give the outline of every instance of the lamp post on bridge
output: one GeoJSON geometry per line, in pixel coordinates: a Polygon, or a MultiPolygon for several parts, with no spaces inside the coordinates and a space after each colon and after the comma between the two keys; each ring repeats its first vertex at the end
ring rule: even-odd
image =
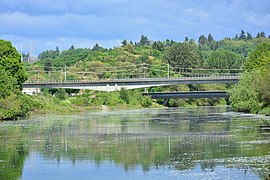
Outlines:
{"type": "Polygon", "coordinates": [[[170,77],[170,66],[171,65],[167,64],[167,74],[168,72],[167,76],[168,80],[170,77]]]}
{"type": "Polygon", "coordinates": [[[65,63],[64,70],[64,80],[66,83],[66,65],[65,63]]]}

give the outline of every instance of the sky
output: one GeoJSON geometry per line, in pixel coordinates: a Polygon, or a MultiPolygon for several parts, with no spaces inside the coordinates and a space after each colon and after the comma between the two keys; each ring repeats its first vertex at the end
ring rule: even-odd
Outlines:
{"type": "Polygon", "coordinates": [[[259,32],[264,31],[268,37],[270,33],[270,0],[0,0],[0,39],[9,40],[20,51],[27,52],[31,52],[35,55],[46,50],[55,50],[57,45],[61,51],[67,49],[72,46],[84,48],[92,48],[96,42],[103,47],[110,48],[121,45],[121,42],[125,39],[129,41],[138,42],[142,34],[147,36],[150,40],[161,40],[172,39],[176,41],[183,41],[186,36],[197,40],[200,35],[208,35],[210,32],[217,41],[226,37],[233,37],[243,29],[246,32],[250,32],[254,37],[259,32]]]}

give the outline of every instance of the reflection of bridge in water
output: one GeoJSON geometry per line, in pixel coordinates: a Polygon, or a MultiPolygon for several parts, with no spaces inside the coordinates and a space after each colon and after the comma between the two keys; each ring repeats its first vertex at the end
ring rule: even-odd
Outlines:
{"type": "Polygon", "coordinates": [[[152,87],[165,86],[185,84],[232,84],[237,83],[239,79],[239,75],[229,75],[223,76],[219,75],[213,76],[209,76],[205,75],[204,77],[191,77],[169,78],[142,78],[120,79],[105,79],[89,81],[82,80],[66,81],[29,81],[23,84],[23,88],[58,88],[81,89],[85,89],[110,92],[113,91],[121,90],[121,88],[128,89],[132,89],[152,87]]]}

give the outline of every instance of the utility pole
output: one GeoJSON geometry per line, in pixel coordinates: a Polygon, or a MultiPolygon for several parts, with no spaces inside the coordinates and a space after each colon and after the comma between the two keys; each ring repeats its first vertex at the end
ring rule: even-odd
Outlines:
{"type": "Polygon", "coordinates": [[[170,69],[169,64],[167,64],[167,74],[168,72],[167,76],[168,80],[170,77],[170,71],[169,67],[170,69]]]}
{"type": "Polygon", "coordinates": [[[66,65],[65,63],[64,70],[64,81],[66,81],[66,65]]]}
{"type": "Polygon", "coordinates": [[[23,55],[22,48],[22,44],[20,45],[21,57],[21,62],[23,62],[23,55]]]}
{"type": "Polygon", "coordinates": [[[143,78],[146,78],[146,70],[148,70],[148,68],[147,68],[145,63],[143,63],[142,66],[143,74],[143,78]]]}

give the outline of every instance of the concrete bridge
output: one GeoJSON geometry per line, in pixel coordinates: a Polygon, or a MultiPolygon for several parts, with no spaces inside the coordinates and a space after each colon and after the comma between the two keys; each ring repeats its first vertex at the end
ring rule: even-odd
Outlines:
{"type": "Polygon", "coordinates": [[[147,78],[125,79],[102,80],[90,81],[45,81],[47,82],[41,81],[32,81],[34,82],[29,81],[23,84],[23,88],[31,89],[46,88],[59,88],[82,89],[87,89],[91,90],[104,91],[108,92],[120,90],[121,88],[130,89],[144,88],[149,87],[164,86],[184,84],[230,84],[237,83],[239,79],[239,76],[208,76],[204,77],[192,77],[170,78],[147,78]]]}
{"type": "Polygon", "coordinates": [[[154,99],[169,99],[186,98],[228,98],[229,96],[229,94],[225,91],[191,91],[189,92],[149,92],[143,93],[143,95],[147,95],[152,97],[154,99]]]}

